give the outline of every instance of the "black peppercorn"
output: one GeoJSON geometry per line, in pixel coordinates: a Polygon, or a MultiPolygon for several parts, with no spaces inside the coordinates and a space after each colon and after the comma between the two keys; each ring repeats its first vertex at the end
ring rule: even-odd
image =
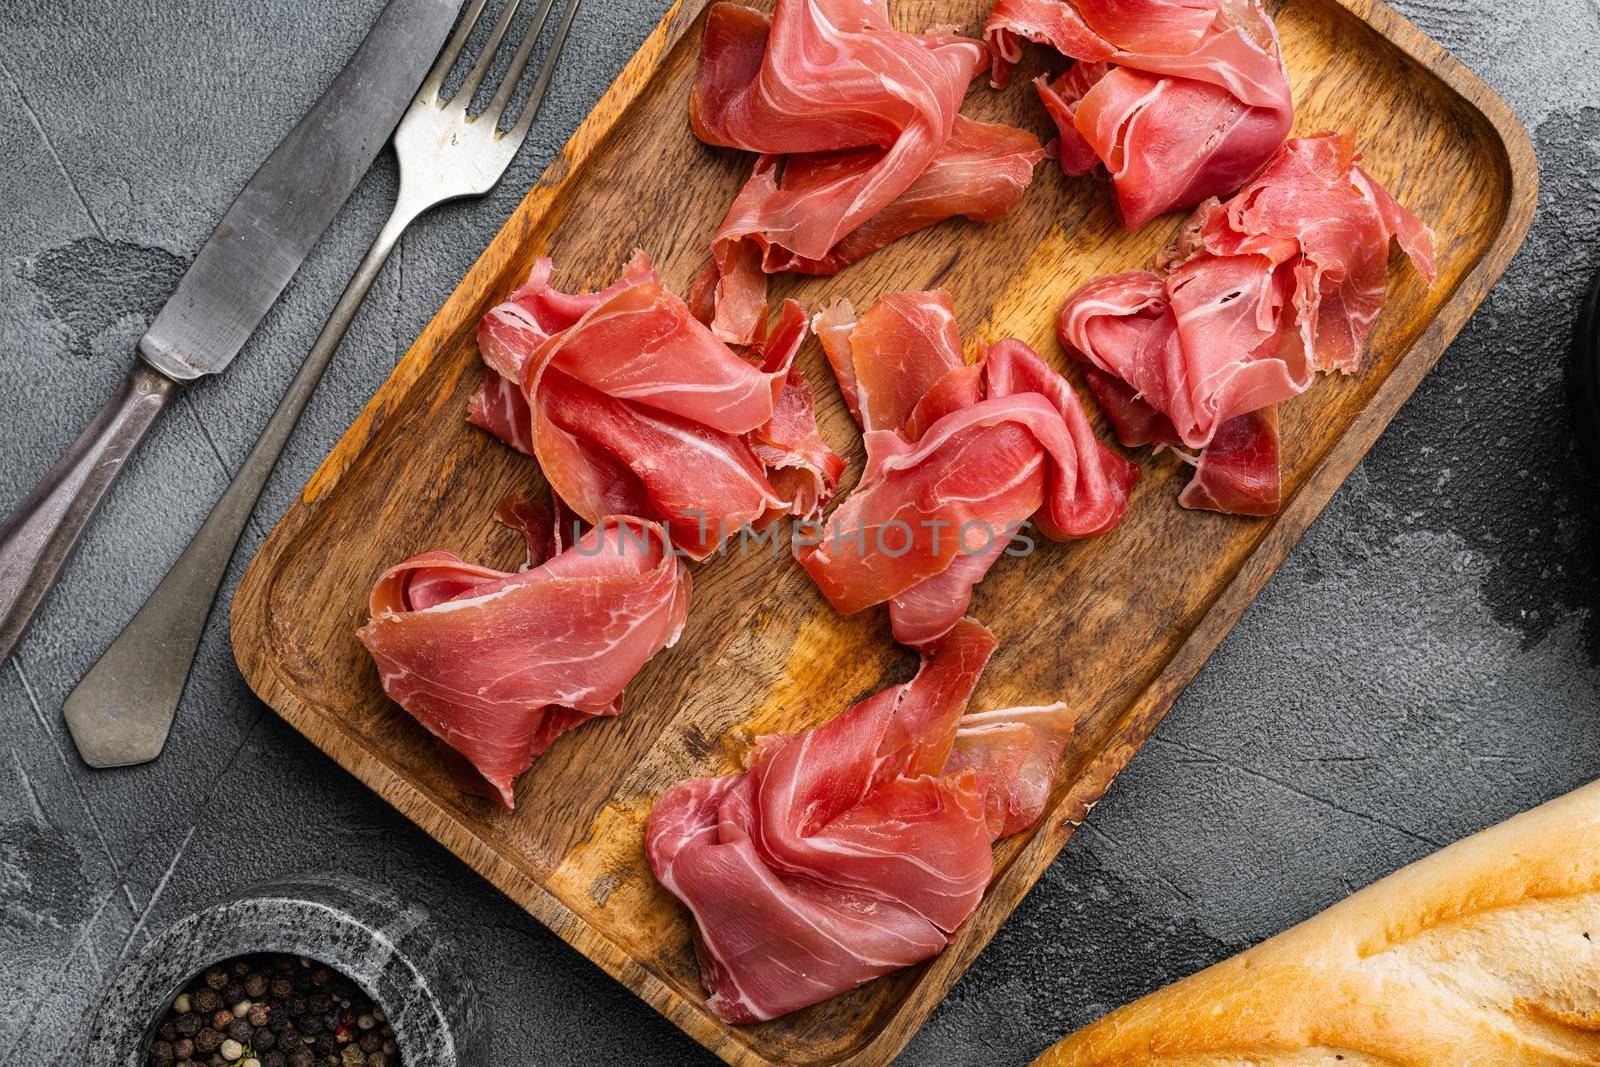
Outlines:
{"type": "Polygon", "coordinates": [[[269,987],[273,996],[282,999],[290,996],[293,992],[294,987],[292,979],[286,975],[280,975],[272,979],[269,987]]]}
{"type": "Polygon", "coordinates": [[[274,1031],[282,1032],[288,1021],[288,1011],[280,1004],[273,1006],[269,1009],[267,1023],[268,1027],[274,1031]]]}
{"type": "Polygon", "coordinates": [[[222,998],[210,987],[197,990],[191,997],[191,1004],[195,1012],[210,1015],[222,1007],[222,998]]]}
{"type": "Polygon", "coordinates": [[[311,978],[313,985],[320,987],[325,985],[332,979],[332,972],[326,967],[318,966],[312,973],[311,978]]]}
{"type": "Polygon", "coordinates": [[[238,960],[232,963],[232,973],[241,978],[248,974],[250,970],[249,964],[243,960],[238,960]]]}
{"type": "Polygon", "coordinates": [[[303,1046],[289,1053],[287,1057],[288,1067],[314,1067],[315,1057],[310,1049],[303,1046]]]}
{"type": "Polygon", "coordinates": [[[179,1016],[175,1023],[175,1028],[181,1036],[192,1037],[203,1027],[203,1021],[200,1015],[192,1011],[179,1016]]]}
{"type": "Polygon", "coordinates": [[[247,1019],[239,1018],[233,1021],[227,1029],[227,1036],[243,1044],[249,1044],[254,1036],[256,1030],[247,1019]]]}
{"type": "Polygon", "coordinates": [[[227,983],[220,992],[225,1003],[233,1004],[244,998],[244,988],[242,982],[235,980],[227,983]]]}
{"type": "Polygon", "coordinates": [[[170,1067],[174,1060],[173,1048],[169,1042],[164,1040],[157,1040],[151,1043],[148,1055],[148,1063],[154,1067],[170,1067]]]}
{"type": "Polygon", "coordinates": [[[276,1047],[278,1039],[278,1035],[268,1028],[263,1027],[256,1030],[251,1042],[255,1050],[259,1052],[269,1051],[276,1047]]]}
{"type": "Polygon", "coordinates": [[[259,973],[252,973],[245,978],[244,987],[246,995],[252,998],[259,998],[265,995],[269,984],[266,976],[259,973]]]}
{"type": "Polygon", "coordinates": [[[227,972],[221,967],[214,966],[204,971],[203,980],[207,986],[213,990],[219,990],[228,982],[227,972]]]}
{"type": "Polygon", "coordinates": [[[338,1043],[332,1035],[327,1033],[323,1033],[317,1036],[313,1046],[316,1052],[321,1055],[331,1055],[338,1052],[338,1043]]]}
{"type": "Polygon", "coordinates": [[[377,1052],[381,1050],[382,1046],[382,1039],[380,1035],[369,1030],[360,1037],[359,1044],[360,1048],[367,1053],[377,1052]]]}
{"type": "Polygon", "coordinates": [[[169,1043],[174,1040],[178,1035],[175,1019],[169,1018],[161,1023],[158,1033],[161,1039],[169,1043]]]}
{"type": "Polygon", "coordinates": [[[214,1012],[211,1017],[210,1024],[212,1028],[219,1030],[225,1030],[234,1020],[234,1016],[232,1012],[224,1007],[214,1012]]]}
{"type": "Polygon", "coordinates": [[[311,1011],[319,1014],[323,1014],[328,1012],[332,1006],[332,1002],[330,997],[323,993],[317,993],[309,997],[307,1002],[311,1011]]]}
{"type": "Polygon", "coordinates": [[[261,1002],[256,1002],[250,1009],[247,1016],[252,1026],[259,1028],[267,1025],[271,1013],[267,1005],[261,1002]]]}
{"type": "Polygon", "coordinates": [[[300,1029],[304,1034],[314,1037],[322,1033],[324,1029],[324,1025],[322,1015],[305,1015],[300,1021],[300,1029]]]}
{"type": "Polygon", "coordinates": [[[305,1014],[308,1008],[306,998],[298,994],[292,994],[285,1000],[284,1005],[289,1015],[297,1017],[305,1014]]]}
{"type": "Polygon", "coordinates": [[[261,1057],[262,1063],[262,1067],[287,1067],[288,1063],[287,1057],[281,1052],[277,1051],[269,1051],[261,1057]]]}
{"type": "Polygon", "coordinates": [[[181,1061],[190,1059],[194,1055],[195,1048],[193,1040],[187,1037],[180,1037],[173,1045],[173,1052],[175,1059],[181,1061]]]}
{"type": "Polygon", "coordinates": [[[213,1052],[222,1041],[222,1034],[214,1029],[207,1027],[199,1032],[195,1037],[194,1042],[197,1050],[203,1052],[213,1052]]]}

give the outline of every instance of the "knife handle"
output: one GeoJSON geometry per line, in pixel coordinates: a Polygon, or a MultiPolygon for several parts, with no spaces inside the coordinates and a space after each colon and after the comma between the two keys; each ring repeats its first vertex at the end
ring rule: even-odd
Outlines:
{"type": "Polygon", "coordinates": [[[126,461],[172,397],[177,383],[139,360],[126,377],[113,398],[38,485],[0,525],[0,663],[6,660],[19,642],[33,616],[76,547],[91,517],[126,461]]]}
{"type": "Polygon", "coordinates": [[[229,485],[187,547],[130,622],[66,697],[62,708],[67,727],[84,761],[96,768],[132,765],[154,759],[164,747],[213,603],[225,578],[227,567],[271,472],[361,304],[417,210],[398,205],[355,273],[282,399],[229,485]]]}

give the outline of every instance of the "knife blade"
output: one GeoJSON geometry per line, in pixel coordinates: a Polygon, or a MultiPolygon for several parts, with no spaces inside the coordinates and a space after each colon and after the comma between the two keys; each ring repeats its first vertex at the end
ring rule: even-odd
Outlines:
{"type": "Polygon", "coordinates": [[[453,23],[459,0],[392,0],[357,52],[320,99],[259,168],[225,214],[138,345],[140,355],[163,374],[180,381],[220,371],[234,358],[359,182],[391,134],[430,67],[453,23]]]}
{"type": "Polygon", "coordinates": [[[360,47],[326,91],[259,168],[224,215],[137,346],[139,359],[110,403],[38,485],[0,526],[0,663],[9,656],[80,539],[86,525],[133,450],[154,423],[180,383],[223,370],[243,346],[376,158],[429,70],[455,19],[460,0],[390,0],[360,47]]]}

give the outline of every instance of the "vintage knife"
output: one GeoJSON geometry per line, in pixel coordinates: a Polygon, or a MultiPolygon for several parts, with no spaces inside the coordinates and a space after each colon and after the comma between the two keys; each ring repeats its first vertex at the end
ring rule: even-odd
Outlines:
{"type": "Polygon", "coordinates": [[[138,360],[113,399],[34,490],[0,526],[0,663],[8,658],[81,537],[84,528],[126,460],[183,382],[221,371],[234,358],[371,165],[428,72],[455,19],[460,0],[391,0],[347,66],[247,183],[138,344],[138,360]]]}

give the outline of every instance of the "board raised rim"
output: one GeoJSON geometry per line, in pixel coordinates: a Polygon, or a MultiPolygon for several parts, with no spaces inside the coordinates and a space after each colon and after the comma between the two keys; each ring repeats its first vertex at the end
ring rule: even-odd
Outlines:
{"type": "MultiPolygon", "coordinates": [[[[1499,279],[1531,226],[1537,199],[1537,169],[1531,138],[1507,104],[1473,72],[1382,0],[1323,0],[1343,7],[1465,102],[1493,132],[1505,159],[1505,217],[1485,250],[1320,463],[1153,680],[1124,710],[1106,746],[1080,771],[1068,791],[992,884],[982,907],[947,950],[933,961],[886,1021],[839,1064],[882,1064],[895,1057],[1014,909],[1227,633],[1499,279]]],[[[676,0],[388,378],[329,453],[249,565],[234,597],[229,633],[244,679],[281,717],[433,837],[450,840],[452,850],[535,917],[716,1055],[733,1064],[768,1063],[727,1027],[635,961],[621,946],[589,925],[540,883],[502,862],[459,820],[377,759],[359,759],[359,739],[310,705],[287,674],[268,655],[267,589],[276,565],[316,513],[316,502],[333,490],[404,395],[460,329],[477,282],[497,276],[510,250],[557,201],[568,175],[575,174],[649,85],[659,67],[711,0],[676,0]]]]}

